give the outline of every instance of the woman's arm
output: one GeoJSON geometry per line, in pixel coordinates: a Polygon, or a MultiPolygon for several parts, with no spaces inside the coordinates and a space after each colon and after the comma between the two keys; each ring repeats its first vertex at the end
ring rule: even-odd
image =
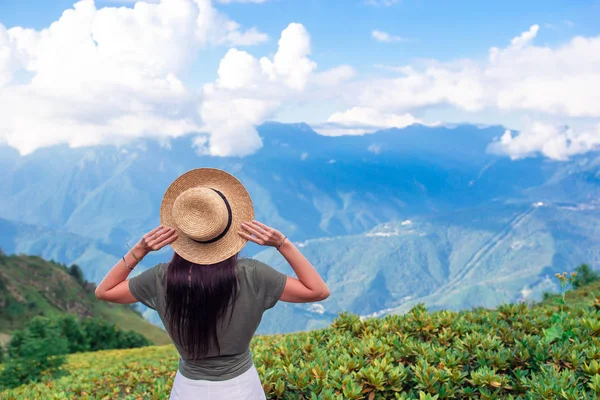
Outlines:
{"type": "Polygon", "coordinates": [[[109,302],[126,304],[133,303],[138,301],[132,294],[129,289],[127,278],[136,265],[151,251],[159,250],[177,239],[177,232],[172,228],[165,228],[160,226],[143,236],[141,240],[123,258],[117,262],[96,288],[95,294],[98,299],[109,302]]]}
{"type": "Polygon", "coordinates": [[[329,288],[319,274],[312,265],[296,247],[280,232],[261,223],[256,221],[241,225],[246,232],[239,232],[241,236],[259,245],[276,247],[284,257],[296,274],[298,278],[288,277],[282,294],[280,300],[288,302],[311,302],[325,300],[330,294],[329,288]]]}

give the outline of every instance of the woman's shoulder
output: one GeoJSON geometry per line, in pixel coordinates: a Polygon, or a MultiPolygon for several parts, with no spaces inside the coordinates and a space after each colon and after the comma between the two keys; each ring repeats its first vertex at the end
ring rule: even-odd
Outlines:
{"type": "Polygon", "coordinates": [[[259,261],[252,258],[244,257],[239,257],[237,261],[236,267],[239,268],[251,268],[255,266],[255,264],[259,261]]]}
{"type": "Polygon", "coordinates": [[[236,265],[236,269],[238,276],[244,276],[251,280],[255,280],[256,275],[260,272],[261,267],[265,264],[258,260],[244,257],[238,259],[236,265]]]}
{"type": "Polygon", "coordinates": [[[247,273],[254,269],[256,264],[255,263],[256,260],[249,258],[243,257],[245,258],[239,258],[237,261],[236,266],[236,270],[240,273],[247,273]]]}
{"type": "Polygon", "coordinates": [[[162,262],[164,263],[160,263],[153,266],[152,269],[154,269],[156,274],[160,279],[164,279],[164,278],[166,275],[166,271],[168,267],[169,263],[170,262],[162,262]]]}
{"type": "Polygon", "coordinates": [[[252,273],[257,270],[260,270],[264,268],[270,268],[270,266],[259,260],[251,258],[243,257],[245,258],[239,258],[236,265],[236,269],[239,271],[246,271],[252,273]]]}
{"type": "Polygon", "coordinates": [[[236,267],[238,272],[238,275],[243,274],[247,276],[255,283],[260,283],[266,280],[269,280],[274,277],[276,278],[280,278],[285,275],[262,261],[250,258],[240,258],[238,262],[236,267]]]}

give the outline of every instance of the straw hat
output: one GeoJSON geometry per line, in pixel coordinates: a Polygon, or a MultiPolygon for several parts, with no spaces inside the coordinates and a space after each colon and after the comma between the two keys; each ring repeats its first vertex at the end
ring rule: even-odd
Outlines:
{"type": "Polygon", "coordinates": [[[183,259],[198,264],[214,264],[227,259],[237,253],[246,245],[247,241],[238,234],[242,223],[254,220],[254,208],[249,194],[240,181],[225,171],[209,168],[202,168],[192,170],[178,177],[168,188],[163,198],[160,213],[160,219],[163,226],[176,228],[179,238],[170,245],[183,259]]]}

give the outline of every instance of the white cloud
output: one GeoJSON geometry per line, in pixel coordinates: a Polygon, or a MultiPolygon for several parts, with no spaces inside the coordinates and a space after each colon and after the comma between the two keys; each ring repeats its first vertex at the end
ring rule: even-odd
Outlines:
{"type": "Polygon", "coordinates": [[[511,40],[511,45],[513,49],[519,49],[528,44],[536,37],[539,30],[539,25],[532,25],[529,30],[524,32],[520,35],[516,37],[511,40]]]}
{"type": "Polygon", "coordinates": [[[133,4],[138,2],[143,1],[147,3],[158,3],[161,1],[159,0],[99,0],[96,2],[101,3],[112,3],[129,4],[133,4]]]}
{"type": "Polygon", "coordinates": [[[348,94],[357,100],[359,107],[371,107],[384,112],[403,113],[407,111],[438,104],[447,104],[470,111],[477,111],[483,108],[484,102],[485,88],[478,78],[479,71],[475,65],[469,65],[465,64],[455,67],[432,64],[423,71],[419,71],[412,67],[404,67],[401,72],[403,76],[389,79],[376,79],[360,82],[348,94]]]}
{"type": "Polygon", "coordinates": [[[223,4],[238,3],[258,3],[258,4],[267,2],[265,1],[267,0],[217,0],[218,2],[223,4]]]}
{"type": "Polygon", "coordinates": [[[529,30],[514,38],[506,48],[490,48],[488,60],[482,63],[470,60],[443,63],[435,61],[426,61],[422,67],[414,66],[395,67],[401,77],[366,81],[353,88],[352,95],[358,97],[357,106],[369,106],[387,112],[402,112],[435,105],[448,105],[471,112],[480,111],[486,107],[492,107],[501,110],[516,110],[533,111],[569,117],[600,117],[600,36],[591,38],[577,37],[557,48],[541,47],[531,44],[539,31],[539,26],[534,25],[529,30]]]}
{"type": "Polygon", "coordinates": [[[218,78],[217,83],[222,87],[228,89],[253,88],[257,86],[262,73],[261,66],[258,60],[251,55],[244,51],[240,51],[234,48],[228,51],[221,61],[218,71],[218,78]]]}
{"type": "Polygon", "coordinates": [[[78,1],[49,27],[40,31],[15,27],[7,30],[0,24],[0,106],[3,116],[0,120],[0,140],[27,154],[42,146],[63,143],[78,146],[106,143],[117,143],[136,137],[176,136],[200,130],[201,122],[196,110],[200,97],[183,83],[179,76],[196,58],[202,47],[210,45],[247,45],[264,41],[267,36],[253,28],[243,31],[239,25],[214,9],[209,0],[163,0],[157,4],[139,1],[132,8],[114,7],[97,8],[92,0],[78,1]]]}
{"type": "MultiPolygon", "coordinates": [[[[149,3],[159,3],[161,0],[101,0],[98,2],[115,3],[122,3],[124,4],[131,3],[131,4],[143,1],[149,3]]],[[[266,2],[268,0],[215,0],[221,4],[244,3],[248,3],[261,4],[266,2]]]]}
{"type": "Polygon", "coordinates": [[[389,7],[394,5],[400,3],[401,0],[365,0],[365,4],[370,6],[383,7],[389,7]]]}
{"type": "Polygon", "coordinates": [[[124,142],[139,137],[153,137],[163,140],[188,133],[198,133],[194,143],[199,153],[223,156],[245,156],[263,146],[254,127],[274,115],[283,103],[305,102],[316,96],[323,100],[336,96],[340,84],[355,76],[354,68],[343,65],[316,73],[316,63],[309,58],[311,46],[310,37],[303,25],[292,22],[281,34],[274,56],[258,58],[236,47],[229,49],[221,60],[215,81],[204,85],[197,91],[187,86],[180,77],[191,64],[196,64],[204,46],[224,45],[237,46],[261,42],[267,37],[253,28],[245,30],[214,8],[209,0],[162,0],[158,5],[140,1],[131,8],[97,8],[92,0],[85,0],[77,3],[48,28],[40,31],[17,28],[0,30],[0,106],[8,117],[0,120],[0,140],[18,149],[24,154],[41,147],[61,143],[77,146],[124,142]],[[32,76],[25,82],[18,82],[15,77],[25,74],[32,76]]]}
{"type": "Polygon", "coordinates": [[[316,66],[308,57],[310,53],[310,36],[302,24],[292,23],[282,32],[277,51],[272,59],[263,56],[260,60],[246,52],[235,49],[229,50],[220,63],[217,80],[213,83],[206,84],[203,89],[203,101],[200,107],[200,114],[204,123],[203,129],[212,133],[207,144],[210,154],[243,156],[253,152],[263,145],[255,127],[274,114],[283,102],[292,99],[304,91],[316,66]]]}
{"type": "Polygon", "coordinates": [[[535,25],[500,48],[492,46],[486,59],[443,62],[428,60],[389,68],[398,75],[391,78],[356,78],[357,72],[350,65],[340,65],[321,72],[310,57],[311,39],[303,24],[291,23],[281,34],[276,52],[268,57],[257,57],[243,50],[242,46],[266,42],[268,36],[254,28],[246,29],[215,9],[210,0],[162,0],[158,3],[138,1],[131,8],[97,7],[92,0],[84,0],[77,3],[45,30],[0,27],[0,140],[26,153],[43,146],[61,143],[78,146],[106,143],[119,143],[138,137],[168,138],[191,132],[205,132],[196,139],[197,151],[217,155],[247,155],[263,145],[254,127],[274,116],[284,105],[291,110],[295,104],[312,107],[316,104],[341,105],[316,130],[326,135],[362,134],[385,128],[406,126],[428,120],[422,113],[442,107],[473,116],[492,110],[499,115],[532,113],[538,124],[533,124],[516,136],[509,133],[491,146],[491,150],[519,158],[537,154],[560,159],[596,148],[600,129],[595,125],[600,117],[600,37],[575,37],[557,47],[534,45],[541,28],[535,25]],[[200,64],[206,46],[230,46],[218,67],[216,79],[197,90],[182,81],[191,66],[200,64]],[[557,128],[554,124],[579,119],[592,122],[586,127],[578,123],[576,129],[557,128]]]}
{"type": "Polygon", "coordinates": [[[385,114],[371,108],[354,107],[346,111],[335,113],[329,117],[327,122],[335,123],[343,125],[362,125],[374,127],[403,127],[420,122],[411,115],[409,114],[398,115],[392,114],[385,114]]]}
{"type": "MultiPolygon", "coordinates": [[[[197,27],[196,39],[203,44],[242,46],[252,45],[262,43],[268,40],[268,36],[260,32],[255,28],[251,28],[245,31],[240,31],[240,25],[223,14],[219,13],[212,5],[211,0],[185,0],[187,2],[193,2],[198,8],[196,23],[197,27]]],[[[169,6],[174,2],[180,2],[184,0],[162,0],[163,3],[169,6]]]]}
{"type": "Polygon", "coordinates": [[[391,35],[388,33],[381,31],[377,30],[373,30],[372,33],[372,37],[376,40],[382,42],[392,42],[405,41],[405,39],[401,37],[397,36],[391,35]]]}
{"type": "MultiPolygon", "coordinates": [[[[557,120],[600,119],[600,37],[576,37],[556,47],[538,46],[533,43],[540,30],[539,25],[533,25],[526,31],[512,39],[505,48],[491,47],[487,59],[480,61],[466,59],[449,62],[426,60],[407,66],[385,68],[398,73],[398,77],[373,79],[352,82],[344,91],[344,100],[350,110],[372,109],[383,115],[419,115],[420,111],[442,106],[473,115],[495,112],[499,115],[532,113],[534,118],[541,121],[557,120]]],[[[575,142],[561,148],[558,144],[554,153],[548,144],[541,152],[551,158],[582,151],[596,142],[588,137],[594,135],[595,129],[586,129],[581,143],[575,142]]],[[[510,152],[518,154],[524,142],[530,142],[529,135],[513,142],[510,152]]],[[[357,126],[346,125],[348,134],[363,132],[357,120],[357,126]]],[[[546,130],[533,129],[530,135],[542,135],[546,130]]],[[[330,118],[340,118],[344,113],[334,113],[330,118]]],[[[502,119],[493,123],[504,123],[502,119]]]]}
{"type": "Polygon", "coordinates": [[[316,64],[307,57],[310,52],[310,37],[303,25],[296,23],[291,23],[282,33],[279,42],[279,48],[272,61],[264,56],[260,61],[263,70],[269,77],[269,81],[272,82],[282,79],[285,84],[293,89],[302,90],[306,84],[312,71],[316,68],[316,64]]]}
{"type": "Polygon", "coordinates": [[[343,112],[338,112],[331,115],[325,124],[312,126],[318,133],[329,136],[350,135],[361,135],[367,133],[371,133],[378,130],[388,128],[402,128],[414,124],[422,124],[423,122],[415,118],[410,114],[406,113],[400,115],[383,113],[375,109],[366,107],[354,107],[343,112]]]}
{"type": "Polygon", "coordinates": [[[513,159],[517,159],[534,156],[540,154],[546,157],[557,160],[566,160],[571,156],[584,153],[593,150],[598,150],[600,147],[600,123],[587,129],[576,131],[568,127],[558,127],[554,125],[541,122],[533,122],[529,127],[514,137],[510,130],[506,130],[503,136],[489,146],[489,151],[498,154],[505,154],[509,156],[513,159]]]}
{"type": "Polygon", "coordinates": [[[316,73],[313,76],[313,82],[318,86],[337,86],[342,83],[347,81],[355,77],[357,73],[354,68],[348,65],[341,65],[322,72],[316,73]]]}

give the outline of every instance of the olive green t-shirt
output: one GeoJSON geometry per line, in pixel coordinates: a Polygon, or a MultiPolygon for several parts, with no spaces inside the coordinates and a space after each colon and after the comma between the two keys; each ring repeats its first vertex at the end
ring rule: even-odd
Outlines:
{"type": "MultiPolygon", "coordinates": [[[[184,346],[177,342],[172,332],[168,332],[180,355],[179,370],[183,376],[190,379],[220,381],[234,378],[242,374],[252,367],[253,363],[249,347],[250,342],[262,318],[263,313],[275,305],[283,292],[287,277],[264,263],[251,259],[240,259],[236,266],[239,288],[230,323],[218,329],[217,334],[221,351],[219,355],[216,348],[209,350],[207,356],[201,359],[191,359],[184,346]]],[[[130,279],[129,288],[134,297],[148,307],[157,311],[165,327],[169,326],[165,318],[166,286],[166,272],[169,262],[157,265],[130,279]]]]}

